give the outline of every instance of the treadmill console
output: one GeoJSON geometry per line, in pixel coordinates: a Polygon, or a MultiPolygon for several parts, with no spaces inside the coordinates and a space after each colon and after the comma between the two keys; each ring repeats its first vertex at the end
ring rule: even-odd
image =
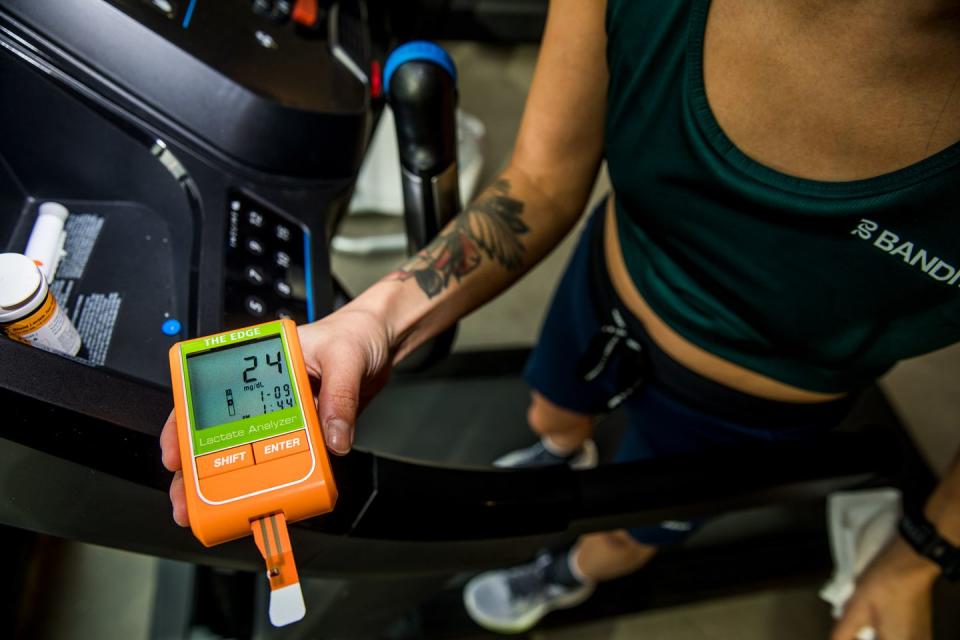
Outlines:
{"type": "Polygon", "coordinates": [[[219,157],[271,175],[308,179],[353,178],[360,166],[369,126],[369,95],[370,41],[363,0],[298,0],[290,3],[290,19],[284,20],[287,5],[276,0],[265,3],[246,0],[59,0],[50,3],[33,0],[3,0],[0,4],[0,28],[7,17],[10,29],[42,55],[47,55],[73,77],[91,74],[105,81],[104,96],[129,102],[132,110],[201,145],[219,157]]]}
{"type": "MultiPolygon", "coordinates": [[[[163,353],[177,340],[287,317],[298,323],[310,322],[333,309],[327,233],[344,212],[366,145],[372,117],[368,78],[370,34],[363,0],[0,0],[0,163],[0,252],[22,252],[43,201],[66,204],[69,257],[51,285],[92,349],[88,360],[52,362],[60,379],[82,377],[89,366],[144,382],[166,385],[163,353]]],[[[21,352],[0,339],[0,358],[16,359],[22,369],[33,369],[46,354],[21,352]]],[[[0,378],[0,388],[20,388],[18,380],[0,378]]],[[[56,405],[60,391],[52,385],[47,399],[56,405]]]]}

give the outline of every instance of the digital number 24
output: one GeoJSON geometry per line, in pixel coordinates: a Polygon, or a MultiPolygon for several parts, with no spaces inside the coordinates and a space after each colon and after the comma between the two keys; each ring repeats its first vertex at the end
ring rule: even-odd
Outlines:
{"type": "MultiPolygon", "coordinates": [[[[242,359],[245,361],[252,362],[252,365],[243,370],[243,381],[247,383],[257,382],[257,378],[247,375],[258,367],[258,358],[255,356],[247,356],[242,359]]],[[[279,374],[282,374],[282,364],[281,353],[279,350],[276,355],[276,362],[271,362],[269,353],[265,354],[266,362],[268,366],[276,366],[279,374]]]]}

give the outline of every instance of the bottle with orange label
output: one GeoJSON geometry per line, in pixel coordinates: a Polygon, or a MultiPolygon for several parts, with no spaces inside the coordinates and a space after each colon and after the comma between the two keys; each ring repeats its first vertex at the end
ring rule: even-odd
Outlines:
{"type": "Polygon", "coordinates": [[[277,627],[303,618],[305,610],[286,524],[333,510],[337,495],[294,322],[285,319],[177,343],[170,349],[170,364],[188,514],[194,535],[207,547],[251,534],[266,561],[271,590],[269,617],[277,627]]]}
{"type": "Polygon", "coordinates": [[[49,289],[48,284],[38,265],[24,255],[13,253],[2,253],[0,257],[0,330],[13,340],[74,356],[80,351],[82,344],[78,332],[49,289]]]}

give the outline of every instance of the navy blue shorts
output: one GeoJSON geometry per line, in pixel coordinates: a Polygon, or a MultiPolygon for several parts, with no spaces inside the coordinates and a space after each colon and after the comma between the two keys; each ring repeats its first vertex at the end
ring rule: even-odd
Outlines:
{"type": "MultiPolygon", "coordinates": [[[[832,428],[846,416],[853,401],[848,399],[812,405],[775,402],[741,393],[698,375],[673,360],[653,343],[638,320],[620,302],[608,278],[603,249],[604,202],[595,209],[584,229],[552,301],[537,343],[524,370],[526,383],[553,403],[574,412],[591,415],[605,414],[622,405],[629,422],[614,459],[619,462],[704,452],[713,448],[802,439],[832,428]]],[[[629,531],[640,542],[658,545],[676,544],[690,534],[700,522],[675,522],[629,531]]]]}

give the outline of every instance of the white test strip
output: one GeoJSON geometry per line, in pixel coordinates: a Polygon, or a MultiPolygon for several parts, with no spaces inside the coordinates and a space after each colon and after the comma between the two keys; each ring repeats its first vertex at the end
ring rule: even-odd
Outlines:
{"type": "Polygon", "coordinates": [[[270,591],[269,618],[274,627],[281,627],[303,619],[306,610],[300,583],[298,582],[270,591]]]}

